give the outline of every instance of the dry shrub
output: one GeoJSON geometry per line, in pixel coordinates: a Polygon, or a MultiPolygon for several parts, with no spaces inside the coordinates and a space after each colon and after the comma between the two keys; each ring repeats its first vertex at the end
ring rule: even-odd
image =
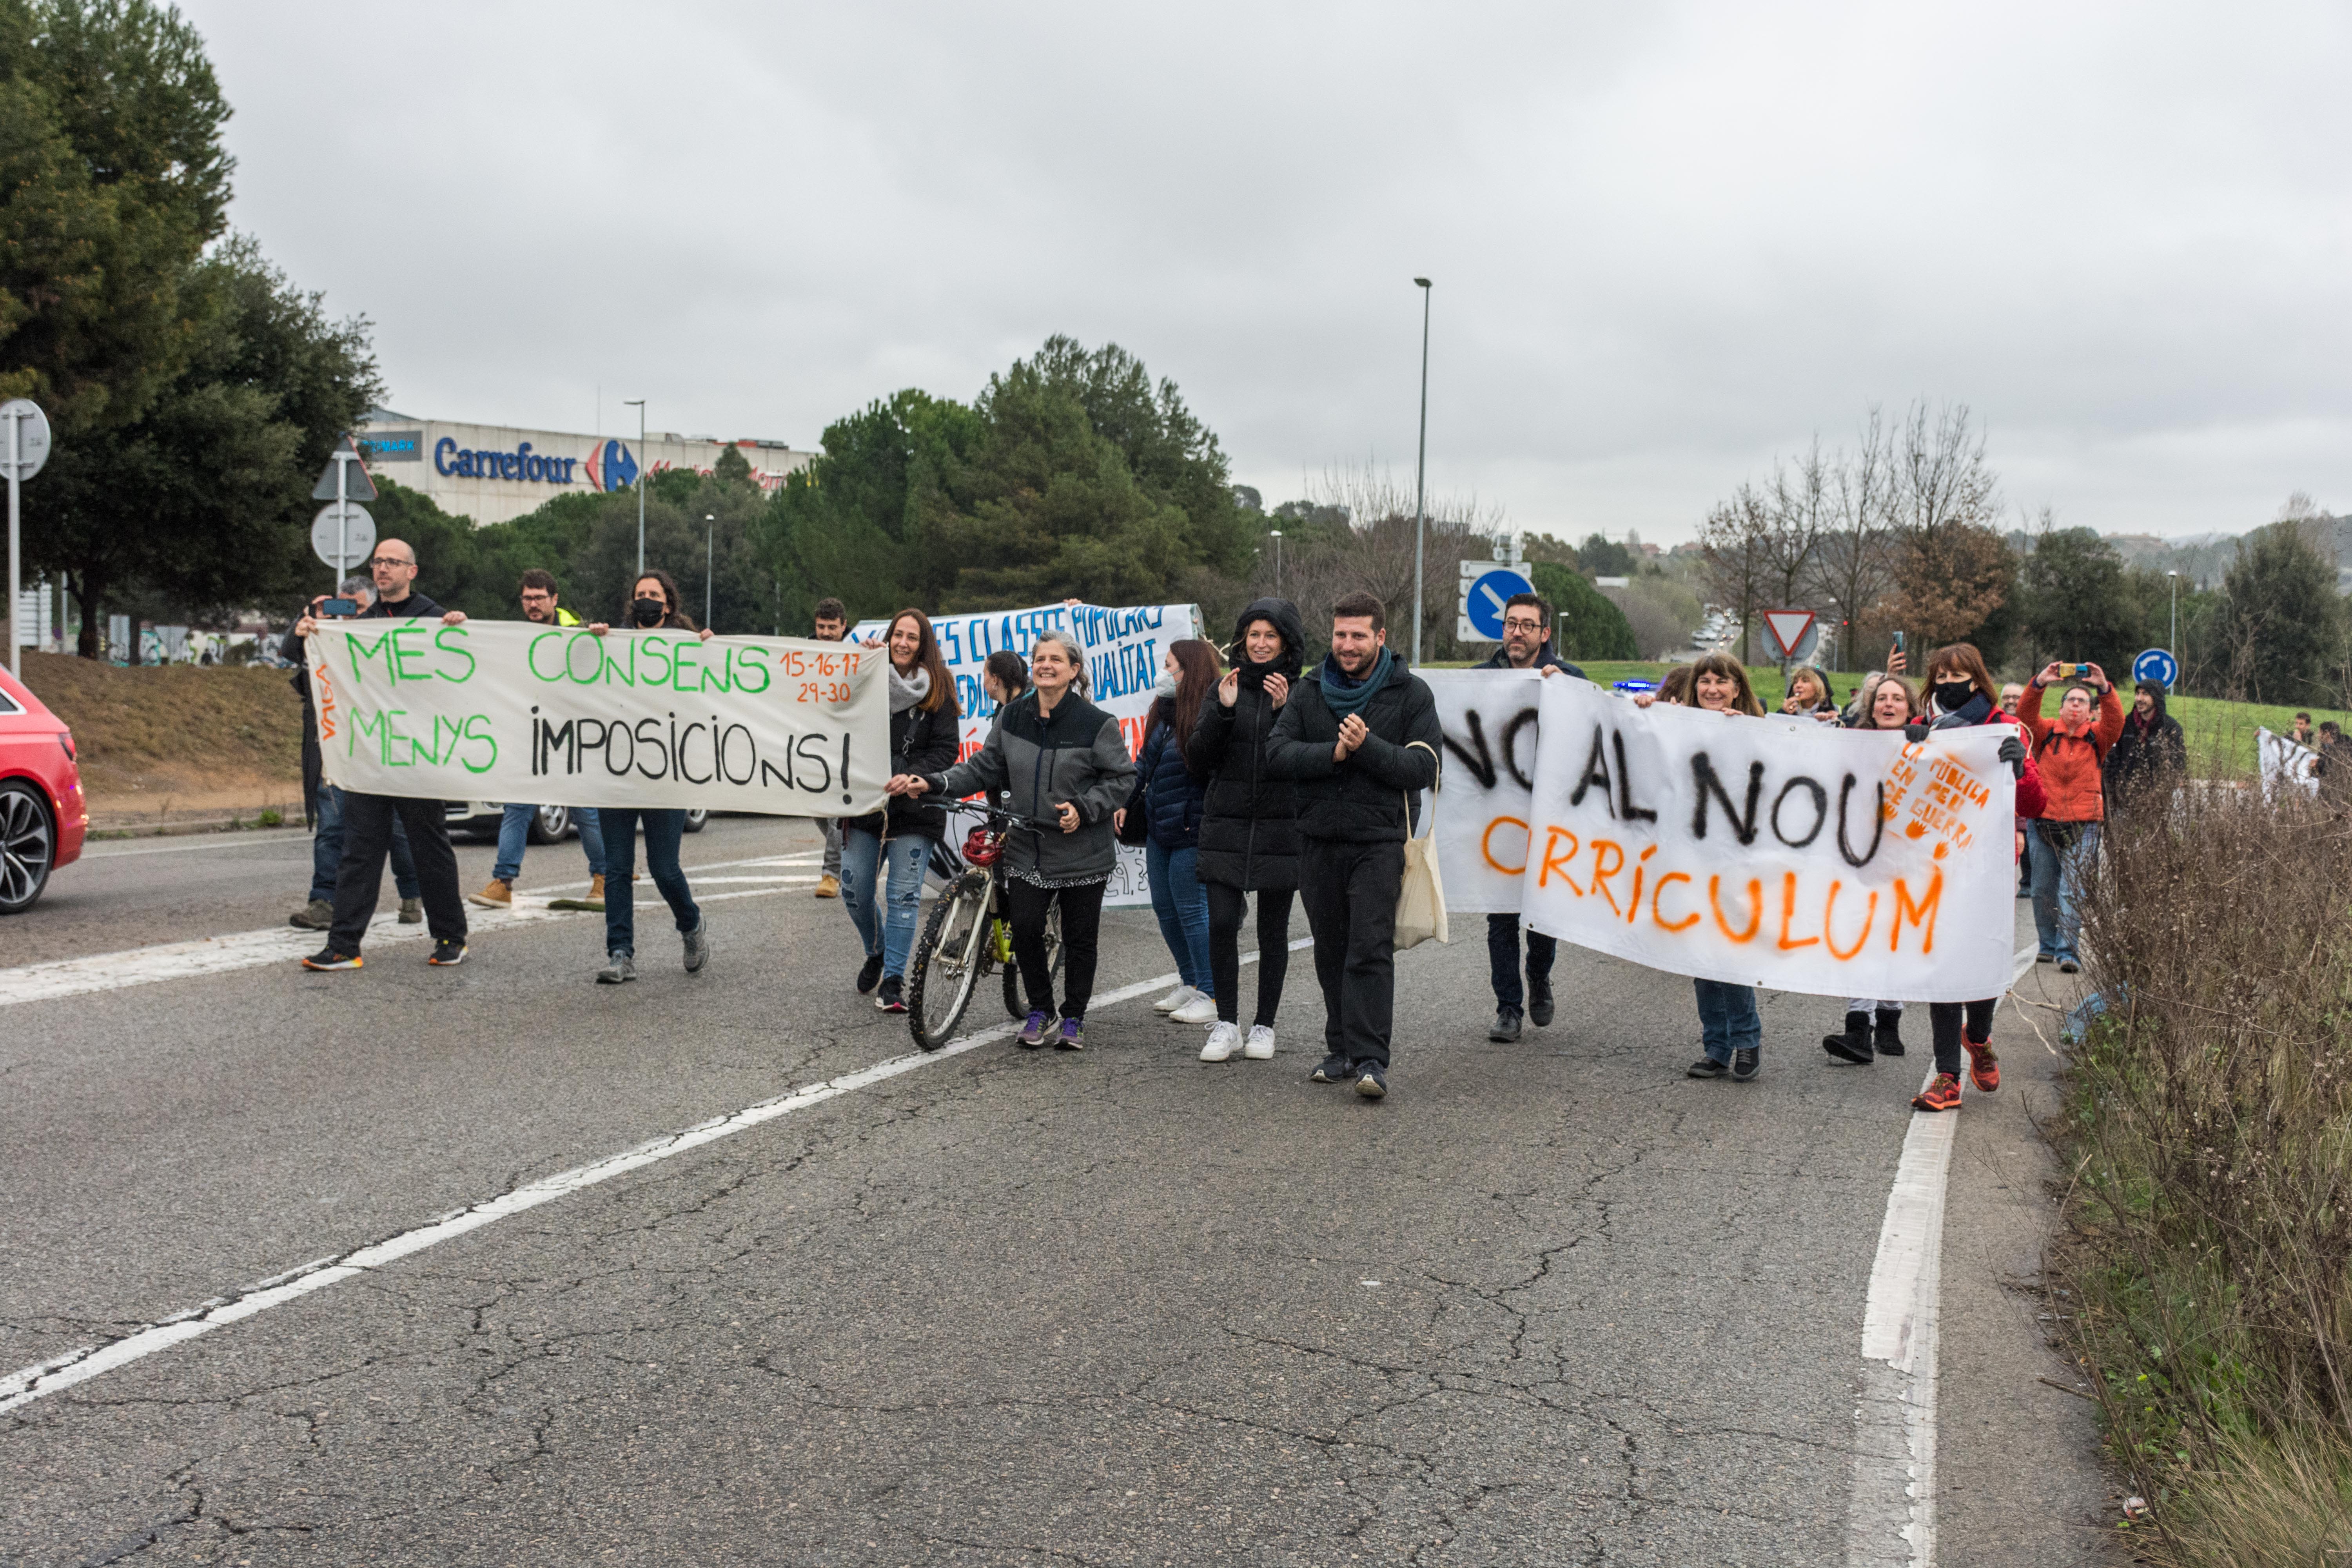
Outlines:
{"type": "Polygon", "coordinates": [[[2328,804],[2297,798],[2265,805],[2257,789],[2192,787],[2171,813],[2145,809],[2109,827],[2100,869],[2086,893],[2083,948],[2110,1009],[2079,1048],[2065,1132],[2075,1163],[2066,1270],[2083,1308],[2074,1328],[2099,1378],[2113,1446],[2151,1502],[2168,1558],[2180,1563],[2319,1563],[2320,1543],[2347,1544],[2347,1477],[2352,1477],[2352,824],[2328,804]]]}

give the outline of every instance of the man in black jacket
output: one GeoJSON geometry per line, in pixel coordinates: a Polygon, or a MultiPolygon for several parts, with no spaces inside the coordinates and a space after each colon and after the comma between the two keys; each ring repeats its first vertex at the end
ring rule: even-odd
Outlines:
{"type": "Polygon", "coordinates": [[[1385,1096],[1392,1021],[1394,919],[1402,878],[1404,846],[1415,816],[1410,796],[1435,783],[1442,736],[1432,693],[1386,646],[1383,606],[1376,597],[1359,591],[1334,604],[1330,655],[1290,690],[1268,745],[1267,772],[1297,782],[1302,900],[1313,935],[1316,966],[1326,1005],[1327,1057],[1311,1076],[1318,1083],[1351,1081],[1367,1099],[1385,1096]]]}
{"type": "Polygon", "coordinates": [[[2163,684],[2151,679],[2137,681],[2133,710],[2125,719],[2122,730],[2105,763],[2103,780],[2106,810],[2110,815],[2135,803],[2137,796],[2152,792],[2166,799],[2186,774],[2187,766],[2185,739],[2179,723],[2167,714],[2163,684]]]}
{"type": "MultiPolygon", "coordinates": [[[[1490,978],[1497,1010],[1488,1038],[1499,1042],[1516,1041],[1520,1036],[1522,1013],[1538,1026],[1549,1026],[1555,1014],[1549,978],[1556,954],[1556,939],[1530,929],[1527,933],[1525,989],[1521,983],[1519,953],[1520,918],[1516,911],[1487,914],[1490,978]]],[[[1502,645],[1478,668],[1559,669],[1581,679],[1582,668],[1558,657],[1552,646],[1551,610],[1546,601],[1532,593],[1513,595],[1505,605],[1502,645]]]]}
{"type": "MultiPolygon", "coordinates": [[[[427,963],[440,967],[461,963],[467,955],[467,925],[442,801],[350,792],[342,794],[344,845],[336,877],[332,922],[326,948],[301,962],[314,971],[362,968],[361,942],[374,912],[395,821],[405,827],[434,948],[427,963]]],[[[446,610],[412,588],[418,570],[414,549],[403,541],[389,539],[380,542],[369,564],[375,584],[375,598],[358,618],[437,616],[446,626],[462,624],[464,613],[446,610]]],[[[296,634],[306,638],[319,624],[309,615],[297,623],[296,634]]]]}

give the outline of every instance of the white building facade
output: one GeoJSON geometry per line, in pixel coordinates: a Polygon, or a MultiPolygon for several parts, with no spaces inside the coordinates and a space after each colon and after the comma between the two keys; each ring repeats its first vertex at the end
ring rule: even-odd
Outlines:
{"type": "Polygon", "coordinates": [[[478,527],[532,512],[555,494],[626,490],[641,474],[684,468],[707,474],[730,446],[741,454],[762,489],[772,492],[814,455],[779,442],[751,439],[729,441],[656,431],[641,443],[634,436],[611,437],[415,418],[380,407],[371,409],[353,435],[373,473],[428,495],[446,512],[468,517],[478,527]]]}

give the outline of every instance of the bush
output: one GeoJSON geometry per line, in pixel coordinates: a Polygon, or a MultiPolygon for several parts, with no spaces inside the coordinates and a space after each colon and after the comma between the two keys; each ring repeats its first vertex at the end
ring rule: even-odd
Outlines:
{"type": "Polygon", "coordinates": [[[1571,661],[1635,659],[1642,656],[1625,615],[1577,571],[1555,563],[1538,562],[1528,568],[1536,590],[1554,605],[1558,628],[1558,653],[1571,661]]]}

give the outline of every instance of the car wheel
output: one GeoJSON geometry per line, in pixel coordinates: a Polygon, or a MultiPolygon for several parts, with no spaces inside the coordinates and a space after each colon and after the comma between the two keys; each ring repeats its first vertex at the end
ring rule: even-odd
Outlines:
{"type": "Polygon", "coordinates": [[[683,824],[683,831],[689,833],[699,833],[707,825],[710,814],[707,808],[690,808],[686,813],[683,824]]]}
{"type": "Polygon", "coordinates": [[[55,861],[57,850],[56,827],[47,803],[39,792],[24,782],[13,780],[0,786],[0,915],[20,913],[31,908],[40,896],[55,861]]]}
{"type": "Polygon", "coordinates": [[[562,805],[541,805],[537,807],[530,826],[528,837],[530,844],[545,845],[561,843],[565,837],[570,825],[570,809],[562,805]]]}

